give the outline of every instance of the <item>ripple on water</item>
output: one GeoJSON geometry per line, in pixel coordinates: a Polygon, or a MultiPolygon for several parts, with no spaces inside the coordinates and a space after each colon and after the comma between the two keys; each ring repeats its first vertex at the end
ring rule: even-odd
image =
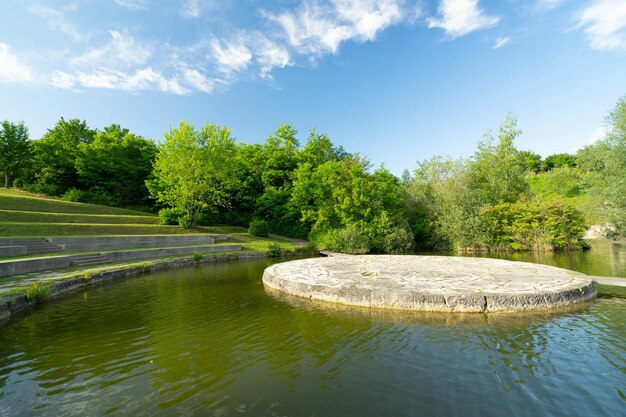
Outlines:
{"type": "Polygon", "coordinates": [[[0,327],[0,416],[63,415],[165,415],[348,416],[413,415],[554,416],[623,415],[625,385],[626,305],[623,299],[603,299],[582,310],[553,314],[505,316],[487,315],[455,316],[344,309],[269,294],[259,283],[265,263],[206,266],[147,276],[96,289],[43,306],[0,327]]]}

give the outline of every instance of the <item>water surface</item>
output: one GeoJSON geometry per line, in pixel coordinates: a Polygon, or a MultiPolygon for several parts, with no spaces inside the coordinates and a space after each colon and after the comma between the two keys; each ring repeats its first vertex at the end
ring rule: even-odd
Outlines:
{"type": "Polygon", "coordinates": [[[152,274],[93,289],[42,306],[0,325],[0,416],[241,416],[546,416],[624,416],[626,408],[626,299],[602,299],[581,309],[553,314],[515,315],[446,315],[386,312],[381,310],[339,308],[265,291],[260,279],[266,262],[208,265],[152,274]]]}

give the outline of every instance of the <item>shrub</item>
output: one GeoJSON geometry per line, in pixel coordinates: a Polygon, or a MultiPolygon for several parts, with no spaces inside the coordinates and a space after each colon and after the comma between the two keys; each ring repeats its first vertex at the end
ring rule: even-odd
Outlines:
{"type": "Polygon", "coordinates": [[[204,257],[205,256],[201,253],[194,253],[193,255],[193,259],[196,263],[197,262],[201,261],[204,257]]]}
{"type": "Polygon", "coordinates": [[[267,237],[269,233],[269,226],[267,222],[263,220],[254,220],[249,224],[248,233],[255,236],[263,237],[267,237]]]}
{"type": "Polygon", "coordinates": [[[175,225],[179,224],[179,217],[177,213],[173,209],[169,208],[164,208],[158,211],[159,223],[162,225],[175,225]]]}
{"type": "Polygon", "coordinates": [[[178,218],[178,222],[181,227],[185,229],[189,229],[191,227],[192,223],[192,221],[191,216],[190,216],[186,214],[184,215],[183,215],[178,218]]]}
{"type": "Polygon", "coordinates": [[[61,198],[62,200],[74,202],[80,202],[84,201],[85,196],[85,192],[76,188],[71,188],[65,192],[61,198]]]}
{"type": "Polygon", "coordinates": [[[414,247],[414,239],[412,234],[408,229],[397,227],[393,227],[383,239],[383,249],[385,253],[394,254],[403,254],[410,253],[414,247]]]}
{"type": "Polygon", "coordinates": [[[268,257],[273,257],[271,258],[279,257],[283,251],[283,247],[279,244],[275,242],[272,242],[268,244],[268,246],[267,253],[268,257]]]}
{"type": "Polygon", "coordinates": [[[369,252],[371,247],[370,241],[368,237],[358,229],[356,225],[351,224],[341,229],[333,229],[321,236],[320,243],[324,249],[328,249],[332,251],[350,254],[364,254],[369,252]]]}
{"type": "Polygon", "coordinates": [[[50,290],[49,286],[45,284],[41,284],[40,282],[34,282],[26,289],[25,294],[27,300],[31,302],[36,302],[41,300],[47,296],[50,290]]]}
{"type": "Polygon", "coordinates": [[[569,205],[559,201],[522,201],[514,203],[500,203],[485,208],[483,215],[488,224],[493,246],[501,248],[517,250],[569,250],[582,248],[582,237],[585,231],[584,219],[581,212],[569,205]]]}

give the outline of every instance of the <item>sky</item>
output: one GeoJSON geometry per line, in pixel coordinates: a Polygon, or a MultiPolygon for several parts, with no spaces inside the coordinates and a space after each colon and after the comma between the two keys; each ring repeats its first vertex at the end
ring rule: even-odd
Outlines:
{"type": "Polygon", "coordinates": [[[434,156],[469,157],[487,130],[496,130],[509,113],[517,117],[522,133],[516,143],[519,150],[531,150],[543,155],[574,151],[602,137],[605,116],[626,93],[626,0],[99,0],[0,0],[0,120],[24,121],[32,139],[38,139],[62,117],[85,119],[90,127],[100,129],[115,122],[141,136],[160,141],[166,131],[185,119],[199,127],[207,121],[230,127],[237,140],[249,143],[262,142],[283,122],[294,124],[303,143],[311,129],[328,134],[334,143],[368,158],[376,166],[383,164],[397,175],[434,156]]]}

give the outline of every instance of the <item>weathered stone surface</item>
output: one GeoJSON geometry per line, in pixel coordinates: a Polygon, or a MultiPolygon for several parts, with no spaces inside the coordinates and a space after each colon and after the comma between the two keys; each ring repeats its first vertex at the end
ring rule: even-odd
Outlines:
{"type": "Polygon", "coordinates": [[[267,287],[293,295],[312,299],[356,306],[426,311],[473,312],[518,311],[568,306],[596,298],[596,289],[591,278],[581,273],[543,265],[484,258],[421,256],[370,255],[366,256],[347,256],[299,260],[277,264],[269,267],[264,271],[263,282],[267,287]]]}

